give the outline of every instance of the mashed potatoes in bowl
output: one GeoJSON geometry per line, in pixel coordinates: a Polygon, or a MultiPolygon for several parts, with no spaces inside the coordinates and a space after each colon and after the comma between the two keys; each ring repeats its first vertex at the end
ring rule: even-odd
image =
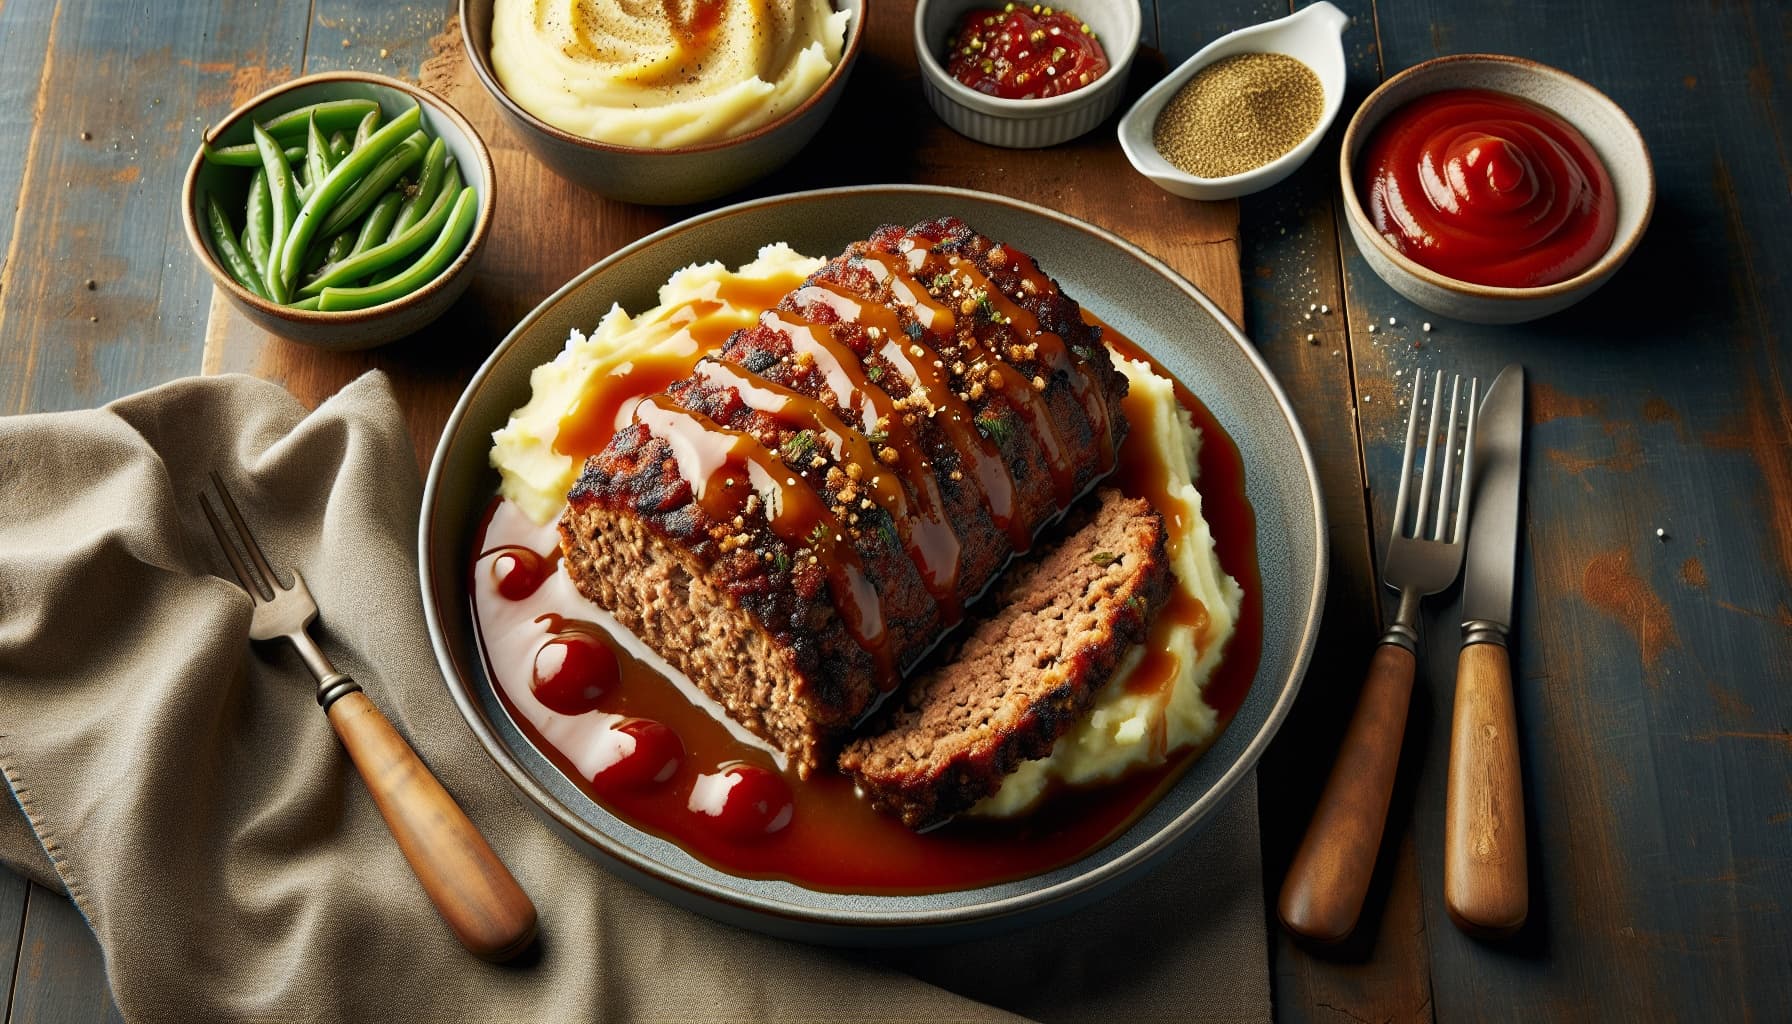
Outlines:
{"type": "Polygon", "coordinates": [[[672,149],[722,141],[751,132],[794,110],[819,89],[842,58],[849,12],[834,10],[829,0],[756,0],[750,4],[724,0],[494,0],[490,60],[501,86],[518,106],[560,130],[601,143],[644,149],[672,149]]]}

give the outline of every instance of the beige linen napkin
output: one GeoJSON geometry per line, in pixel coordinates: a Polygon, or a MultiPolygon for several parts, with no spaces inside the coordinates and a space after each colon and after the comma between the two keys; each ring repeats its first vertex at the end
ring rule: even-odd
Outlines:
{"type": "Polygon", "coordinates": [[[0,766],[30,829],[0,800],[0,860],[69,892],[98,935],[117,1002],[128,1020],[1012,1020],[1009,1011],[1048,1020],[1267,1020],[1269,999],[1253,787],[1245,787],[1210,832],[1148,880],[1097,908],[1027,932],[962,946],[877,954],[811,948],[729,928],[665,904],[611,877],[544,829],[512,794],[467,731],[439,677],[420,615],[414,543],[420,488],[399,411],[381,374],[358,379],[309,416],[278,386],[243,376],[183,380],[92,411],[0,418],[0,766]],[[210,469],[223,472],[276,564],[302,570],[324,613],[316,636],[342,669],[358,679],[478,823],[540,908],[540,949],[515,966],[487,966],[461,951],[421,891],[313,699],[314,686],[289,649],[248,645],[249,601],[225,573],[195,502],[210,469]]]}

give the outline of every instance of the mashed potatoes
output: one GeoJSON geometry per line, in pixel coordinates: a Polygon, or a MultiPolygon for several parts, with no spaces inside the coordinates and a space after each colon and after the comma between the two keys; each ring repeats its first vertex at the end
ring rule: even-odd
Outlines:
{"type": "Polygon", "coordinates": [[[1242,589],[1219,566],[1195,481],[1201,437],[1175,396],[1173,383],[1146,365],[1115,355],[1115,364],[1130,380],[1126,409],[1133,433],[1150,438],[1150,449],[1161,462],[1170,496],[1183,504],[1180,517],[1160,508],[1172,525],[1167,544],[1179,587],[1207,611],[1204,628],[1159,621],[1149,641],[1165,645],[1177,664],[1170,684],[1144,693],[1131,692],[1130,679],[1145,657],[1145,646],[1135,648],[1097,698],[1092,712],[1073,730],[1059,739],[1049,757],[1025,762],[1005,780],[1001,789],[974,807],[971,814],[1003,817],[1028,810],[1055,780],[1078,785],[1116,778],[1135,766],[1161,763],[1171,752],[1207,743],[1216,728],[1216,712],[1202,699],[1202,690],[1220,660],[1225,641],[1231,635],[1242,600],[1242,589]]]}
{"type": "Polygon", "coordinates": [[[675,273],[659,292],[659,305],[634,317],[615,304],[589,336],[574,329],[564,350],[552,361],[535,368],[531,374],[531,397],[493,437],[492,464],[501,473],[500,493],[540,524],[559,516],[583,459],[556,450],[555,443],[565,417],[580,404],[589,387],[606,376],[626,374],[633,365],[658,357],[694,358],[701,353],[694,330],[718,338],[755,321],[763,305],[743,296],[782,295],[824,264],[823,260],[805,257],[781,243],[763,247],[755,260],[732,272],[719,262],[691,266],[675,273]]]}
{"type": "Polygon", "coordinates": [[[667,149],[723,140],[749,132],[796,108],[820,87],[841,57],[849,14],[833,10],[828,0],[682,0],[495,0],[491,50],[493,68],[505,92],[521,107],[557,128],[599,142],[633,147],[667,149]]]}
{"type": "MultiPolygon", "coordinates": [[[[1201,695],[1233,630],[1242,599],[1240,586],[1220,569],[1195,483],[1201,437],[1175,395],[1173,383],[1144,364],[1115,355],[1115,364],[1130,380],[1125,409],[1132,430],[1129,451],[1140,441],[1160,467],[1171,508],[1159,508],[1171,525],[1167,546],[1184,601],[1198,601],[1206,616],[1160,617],[1147,642],[1165,654],[1149,659],[1169,669],[1165,686],[1133,687],[1133,677],[1147,660],[1146,645],[1132,650],[1085,720],[1059,740],[1049,757],[1023,763],[997,793],[980,803],[972,814],[1010,816],[1026,812],[1055,780],[1082,785],[1115,778],[1134,767],[1161,763],[1171,752],[1207,743],[1216,728],[1216,714],[1201,695]]],[[[694,359],[700,346],[696,334],[716,338],[753,321],[760,309],[824,264],[779,244],[762,248],[756,260],[732,272],[717,262],[678,271],[659,292],[660,305],[633,317],[615,305],[589,337],[575,330],[558,358],[532,371],[532,397],[494,437],[491,460],[502,476],[501,493],[541,524],[559,515],[582,460],[554,449],[563,421],[597,382],[629,373],[630,368],[665,356],[694,359]]]]}

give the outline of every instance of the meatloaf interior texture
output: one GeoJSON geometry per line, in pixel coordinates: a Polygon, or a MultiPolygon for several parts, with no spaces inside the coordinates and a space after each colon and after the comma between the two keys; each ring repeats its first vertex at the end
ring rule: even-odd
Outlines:
{"type": "Polygon", "coordinates": [[[1166,528],[1162,517],[1145,501],[1105,490],[1090,521],[1051,548],[1020,563],[1003,578],[988,616],[973,626],[955,656],[911,681],[887,712],[880,713],[881,730],[847,743],[838,762],[875,806],[919,830],[941,822],[994,793],[1022,761],[1045,756],[1086,711],[1130,648],[1143,640],[1150,621],[1168,599],[1174,577],[1166,552],[1166,528]]]}
{"type": "Polygon", "coordinates": [[[1127,425],[1119,407],[1127,385],[1080,309],[1029,257],[947,218],[907,228],[887,226],[834,259],[665,392],[645,400],[603,451],[586,462],[561,523],[562,543],[575,583],[750,728],[784,750],[802,776],[831,760],[848,731],[927,654],[1020,551],[1113,468],[1127,425]]]}

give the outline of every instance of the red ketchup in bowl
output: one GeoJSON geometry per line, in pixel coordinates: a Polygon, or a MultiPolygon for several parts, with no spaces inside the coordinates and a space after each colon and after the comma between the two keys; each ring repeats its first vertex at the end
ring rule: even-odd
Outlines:
{"type": "Polygon", "coordinates": [[[1091,84],[1110,68],[1107,56],[1088,25],[1065,10],[1039,5],[1008,4],[1005,8],[972,9],[963,16],[948,44],[948,73],[960,83],[988,95],[1006,99],[1039,99],[1062,95],[1091,84]]]}
{"type": "Polygon", "coordinates": [[[1585,137],[1557,114],[1524,99],[1486,90],[1450,90],[1420,97],[1395,110],[1374,130],[1357,165],[1357,190],[1377,231],[1405,256],[1435,272],[1463,281],[1495,287],[1535,287],[1563,282],[1589,268],[1605,254],[1615,235],[1616,197],[1608,171],[1585,137]]]}

